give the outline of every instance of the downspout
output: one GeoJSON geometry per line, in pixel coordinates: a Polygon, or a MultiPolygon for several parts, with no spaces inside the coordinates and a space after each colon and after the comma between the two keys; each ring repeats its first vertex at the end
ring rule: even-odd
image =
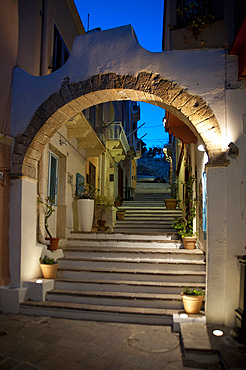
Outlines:
{"type": "MultiPolygon", "coordinates": [[[[45,148],[41,156],[41,158],[39,162],[39,171],[38,184],[39,200],[43,202],[45,201],[46,197],[46,185],[47,183],[46,168],[45,164],[47,163],[47,148],[45,148]]],[[[42,244],[46,245],[50,245],[50,242],[45,240],[45,223],[44,218],[45,210],[45,206],[44,204],[39,202],[39,208],[38,206],[39,212],[39,242],[42,244]]]]}

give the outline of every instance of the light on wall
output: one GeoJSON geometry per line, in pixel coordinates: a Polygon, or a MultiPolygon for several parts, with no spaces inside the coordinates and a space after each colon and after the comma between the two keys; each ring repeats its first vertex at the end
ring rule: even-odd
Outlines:
{"type": "Polygon", "coordinates": [[[205,149],[203,145],[201,144],[199,145],[198,145],[197,149],[202,152],[205,152],[205,149]]]}
{"type": "Polygon", "coordinates": [[[67,144],[66,140],[62,140],[60,137],[59,144],[62,146],[66,146],[67,144]]]}
{"type": "Polygon", "coordinates": [[[231,143],[227,146],[229,147],[228,155],[233,158],[234,157],[240,156],[239,155],[239,149],[233,142],[229,142],[231,143]]]}

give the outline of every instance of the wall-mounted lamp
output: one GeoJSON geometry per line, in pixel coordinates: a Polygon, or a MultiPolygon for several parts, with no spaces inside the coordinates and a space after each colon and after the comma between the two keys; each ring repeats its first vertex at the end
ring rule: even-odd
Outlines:
{"type": "Polygon", "coordinates": [[[239,156],[239,148],[232,142],[227,146],[230,148],[228,152],[228,155],[233,158],[239,156]]]}
{"type": "Polygon", "coordinates": [[[205,152],[205,149],[203,145],[201,144],[199,145],[198,145],[197,149],[202,152],[205,152]]]}
{"type": "Polygon", "coordinates": [[[66,140],[62,140],[60,137],[59,144],[62,146],[66,146],[67,145],[67,141],[66,140]]]}

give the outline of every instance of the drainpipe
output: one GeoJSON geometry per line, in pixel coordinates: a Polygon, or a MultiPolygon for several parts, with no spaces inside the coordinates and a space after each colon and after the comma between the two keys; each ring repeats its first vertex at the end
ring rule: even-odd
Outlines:
{"type": "MultiPolygon", "coordinates": [[[[47,163],[47,148],[45,148],[41,156],[41,158],[39,162],[39,180],[38,184],[39,200],[44,202],[46,198],[46,189],[47,183],[46,168],[45,164],[47,163]]],[[[41,244],[48,245],[50,244],[50,242],[45,240],[45,222],[44,218],[45,208],[44,204],[43,204],[39,202],[39,208],[38,206],[39,212],[39,241],[41,244]]]]}

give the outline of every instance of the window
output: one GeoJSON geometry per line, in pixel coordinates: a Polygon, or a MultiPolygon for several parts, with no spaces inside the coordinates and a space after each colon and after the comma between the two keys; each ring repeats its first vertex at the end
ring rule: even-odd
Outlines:
{"type": "Polygon", "coordinates": [[[59,158],[53,154],[54,153],[49,152],[49,158],[48,177],[48,189],[47,194],[48,192],[48,196],[54,203],[54,205],[57,205],[57,200],[58,180],[58,168],[59,158]]]}
{"type": "Polygon", "coordinates": [[[60,68],[63,64],[64,65],[67,60],[69,56],[69,52],[56,26],[54,24],[54,42],[53,57],[53,61],[52,70],[53,72],[60,68]]]}

